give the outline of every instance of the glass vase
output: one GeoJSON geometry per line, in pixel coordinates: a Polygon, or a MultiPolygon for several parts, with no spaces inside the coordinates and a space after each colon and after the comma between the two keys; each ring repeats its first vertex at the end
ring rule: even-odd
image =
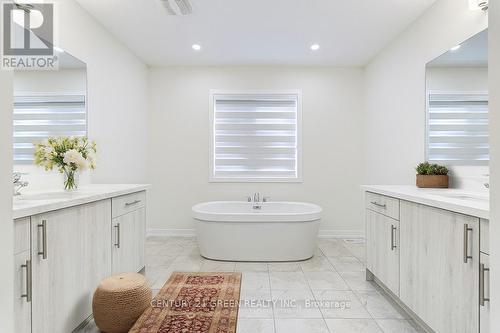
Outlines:
{"type": "Polygon", "coordinates": [[[64,190],[67,191],[75,191],[78,189],[79,181],[79,174],[77,170],[66,170],[63,172],[64,180],[64,190]]]}

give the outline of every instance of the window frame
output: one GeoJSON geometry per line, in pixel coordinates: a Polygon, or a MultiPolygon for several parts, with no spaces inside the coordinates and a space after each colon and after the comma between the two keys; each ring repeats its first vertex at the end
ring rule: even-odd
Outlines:
{"type": "Polygon", "coordinates": [[[211,89],[209,93],[209,178],[209,183],[303,183],[302,168],[302,92],[300,89],[280,90],[227,90],[211,89]],[[232,95],[230,94],[239,95],[297,95],[297,106],[296,117],[297,121],[296,130],[296,177],[290,178],[266,178],[252,177],[236,178],[214,177],[215,163],[214,154],[215,142],[214,127],[215,114],[215,99],[216,95],[232,95]]]}

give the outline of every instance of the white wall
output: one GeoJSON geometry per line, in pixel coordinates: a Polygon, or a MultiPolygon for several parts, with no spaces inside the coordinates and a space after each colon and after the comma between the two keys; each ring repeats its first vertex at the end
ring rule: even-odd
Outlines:
{"type": "MultiPolygon", "coordinates": [[[[93,183],[136,183],[145,182],[148,112],[147,84],[148,76],[148,68],[129,50],[105,29],[73,0],[57,0],[57,20],[55,26],[58,38],[57,45],[87,64],[88,106],[88,117],[89,137],[98,143],[97,168],[90,176],[93,183]]],[[[49,188],[61,188],[62,180],[59,176],[47,177],[44,172],[30,171],[35,174],[29,177],[32,189],[49,188]]]]}
{"type": "Polygon", "coordinates": [[[147,128],[148,116],[147,81],[148,69],[142,62],[74,1],[58,0],[59,22],[59,46],[87,64],[89,112],[89,137],[98,143],[98,153],[97,168],[91,180],[98,183],[145,182],[146,166],[147,128]]]}
{"type": "Polygon", "coordinates": [[[192,229],[191,206],[197,202],[220,200],[245,200],[244,196],[257,191],[276,200],[293,200],[314,202],[322,206],[324,211],[322,228],[347,233],[363,231],[362,198],[359,189],[364,160],[362,119],[363,95],[363,69],[351,69],[283,67],[198,67],[174,68],[152,68],[150,74],[151,132],[151,153],[149,165],[148,181],[154,184],[150,197],[149,227],[156,229],[192,229]],[[302,89],[303,107],[303,183],[274,184],[226,183],[208,183],[209,133],[209,89],[262,90],[302,89]]]}
{"type": "Polygon", "coordinates": [[[14,73],[14,93],[30,92],[43,93],[86,93],[86,69],[61,69],[57,71],[18,71],[14,73]]]}
{"type": "Polygon", "coordinates": [[[457,92],[488,92],[488,67],[431,67],[426,69],[426,86],[428,91],[457,92]]]}
{"type": "Polygon", "coordinates": [[[491,280],[490,284],[491,288],[491,327],[490,332],[500,332],[500,207],[498,204],[500,201],[500,3],[497,1],[490,1],[489,56],[490,108],[490,129],[491,157],[490,166],[491,176],[490,205],[491,209],[490,234],[490,238],[491,254],[490,258],[491,280]]]}
{"type": "Polygon", "coordinates": [[[0,143],[0,156],[5,157],[0,165],[0,262],[2,265],[2,274],[0,274],[0,332],[13,332],[13,292],[14,288],[13,283],[14,270],[13,265],[13,234],[12,211],[12,158],[4,159],[12,155],[12,72],[0,70],[0,143]]]}
{"type": "MultiPolygon", "coordinates": [[[[373,184],[411,184],[415,182],[415,165],[425,159],[425,64],[454,46],[487,28],[487,15],[480,11],[476,12],[468,10],[468,0],[440,0],[389,45],[367,66],[365,87],[366,95],[366,115],[365,119],[366,129],[366,182],[373,184]]],[[[476,174],[472,181],[479,190],[485,178],[478,175],[484,173],[484,169],[468,169],[476,174]]]]}

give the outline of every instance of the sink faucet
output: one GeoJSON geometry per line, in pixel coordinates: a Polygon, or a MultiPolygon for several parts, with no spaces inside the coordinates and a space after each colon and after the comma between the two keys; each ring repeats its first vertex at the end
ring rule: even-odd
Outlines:
{"type": "Polygon", "coordinates": [[[13,175],[13,195],[16,196],[20,195],[21,194],[19,191],[20,189],[28,186],[29,184],[29,183],[25,181],[21,181],[21,178],[23,174],[18,172],[14,172],[13,175]]]}
{"type": "MultiPolygon", "coordinates": [[[[489,181],[483,184],[486,189],[489,189],[490,188],[490,184],[489,181]]],[[[486,177],[487,177],[491,176],[488,174],[483,175],[486,177]]]]}

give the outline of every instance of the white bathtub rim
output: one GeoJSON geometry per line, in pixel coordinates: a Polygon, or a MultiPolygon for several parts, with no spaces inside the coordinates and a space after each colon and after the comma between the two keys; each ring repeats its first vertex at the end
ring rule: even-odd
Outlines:
{"type": "Polygon", "coordinates": [[[236,224],[253,223],[251,224],[264,223],[266,224],[271,223],[310,223],[320,221],[321,219],[314,216],[309,217],[301,215],[293,218],[283,216],[280,220],[276,215],[271,218],[263,218],[260,216],[249,218],[244,219],[240,218],[236,219],[235,217],[230,215],[231,216],[217,216],[217,218],[212,218],[212,219],[204,217],[193,217],[196,222],[201,223],[205,222],[208,223],[232,223],[236,224]]]}
{"type": "MultiPolygon", "coordinates": [[[[265,223],[276,222],[313,222],[321,219],[322,209],[321,207],[315,204],[303,202],[270,202],[276,204],[282,204],[299,205],[313,209],[302,212],[297,212],[287,213],[286,211],[282,212],[274,212],[272,213],[259,210],[248,212],[222,212],[204,211],[200,209],[209,204],[233,204],[235,203],[248,205],[252,205],[252,203],[239,201],[214,201],[210,202],[205,202],[197,204],[192,207],[192,215],[195,220],[206,222],[231,222],[240,223],[261,222],[265,223]]],[[[262,203],[263,207],[267,203],[262,203]]]]}

